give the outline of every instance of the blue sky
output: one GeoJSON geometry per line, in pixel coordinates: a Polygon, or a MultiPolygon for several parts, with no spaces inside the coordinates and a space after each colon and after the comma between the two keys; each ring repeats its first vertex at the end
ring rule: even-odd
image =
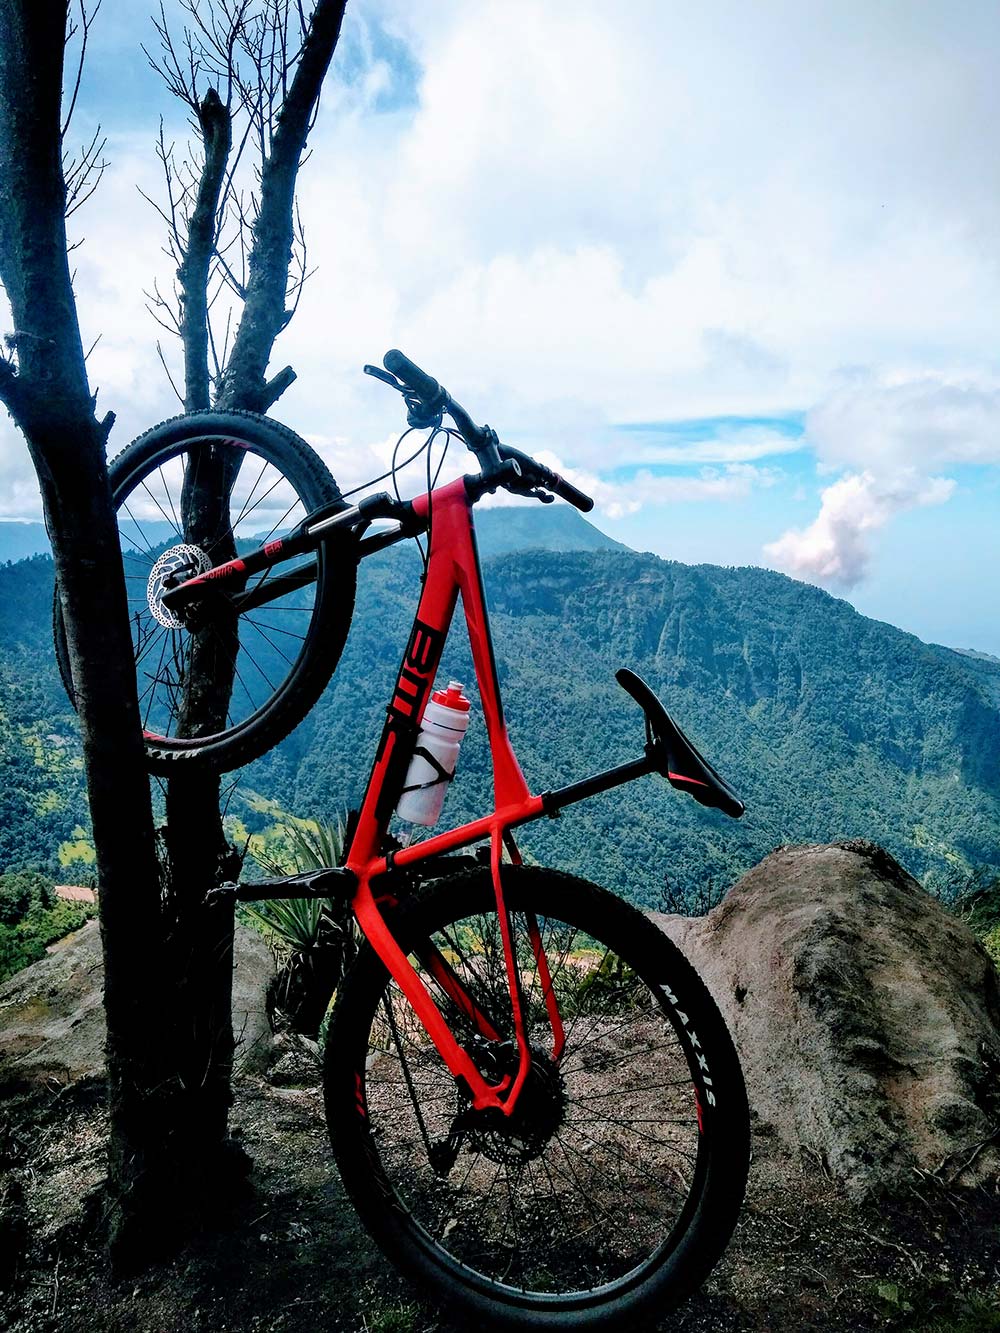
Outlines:
{"type": "MultiPolygon", "coordinates": [[[[399,345],[512,442],[538,450],[597,495],[596,523],[621,541],[674,559],[780,567],[926,639],[1000,653],[997,504],[1000,493],[1000,163],[991,132],[1000,119],[1000,9],[974,0],[949,8],[928,0],[733,3],[632,0],[623,12],[591,0],[564,7],[536,0],[353,0],[300,185],[314,276],[274,358],[300,374],[274,413],[318,446],[345,485],[381,470],[398,421],[395,400],[357,372],[399,345]]],[[[170,278],[157,219],[135,188],[162,195],[152,148],[160,116],[179,145],[187,131],[138,50],[156,40],[139,6],[104,0],[75,126],[80,138],[99,120],[108,136],[109,170],[98,195],[77,218],[77,287],[86,339],[102,336],[89,361],[102,406],[120,415],[113,447],[177,409],[155,355],[156,333],[141,292],[170,278]]],[[[7,423],[0,426],[0,518],[36,516],[38,503],[23,447],[7,423]]]]}

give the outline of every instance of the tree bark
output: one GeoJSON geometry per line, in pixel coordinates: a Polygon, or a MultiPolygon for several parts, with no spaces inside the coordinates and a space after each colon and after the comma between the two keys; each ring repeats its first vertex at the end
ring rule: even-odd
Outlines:
{"type": "Polygon", "coordinates": [[[64,217],[65,191],[61,162],[60,116],[66,0],[0,0],[0,274],[14,315],[17,364],[3,362],[0,394],[26,439],[38,475],[57,577],[76,694],[97,861],[108,1036],[107,1057],[111,1127],[109,1170],[113,1236],[126,1248],[132,1219],[155,1174],[151,1169],[169,1130],[162,1109],[171,1089],[169,1040],[163,1000],[165,977],[159,927],[159,882],[120,551],[105,458],[105,442],[113,417],[98,424],[89,387],[68,262],[64,217]]]}
{"type": "Polygon", "coordinates": [[[208,285],[218,232],[218,208],[232,143],[231,116],[215,89],[210,87],[198,108],[199,123],[204,151],[204,159],[195,202],[188,224],[184,257],[177,274],[180,293],[180,333],[184,352],[185,408],[188,412],[204,410],[210,406],[210,382],[208,348],[208,285]]]}

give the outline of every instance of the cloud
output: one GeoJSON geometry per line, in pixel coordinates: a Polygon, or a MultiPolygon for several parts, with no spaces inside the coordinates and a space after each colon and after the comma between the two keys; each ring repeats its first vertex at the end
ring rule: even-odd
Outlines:
{"type": "Polygon", "coordinates": [[[867,375],[854,377],[807,414],[806,434],[820,461],[828,466],[875,467],[884,470],[915,468],[926,470],[957,464],[994,464],[1000,462],[1000,382],[986,378],[953,378],[937,373],[879,379],[867,375]]]}
{"type": "Polygon", "coordinates": [[[792,529],[764,548],[769,564],[795,577],[841,589],[853,588],[866,577],[872,556],[871,534],[884,526],[895,515],[917,507],[942,503],[951,496],[955,483],[947,478],[925,478],[912,471],[889,479],[865,471],[844,476],[823,491],[818,517],[804,530],[792,529]]]}
{"type": "Polygon", "coordinates": [[[868,575],[874,549],[869,536],[906,510],[947,501],[955,490],[955,481],[935,473],[953,466],[1000,463],[1000,384],[989,376],[959,377],[936,374],[874,376],[869,373],[845,374],[839,387],[806,415],[805,434],[823,470],[849,471],[821,493],[818,517],[805,530],[790,530],[763,549],[768,561],[788,573],[837,588],[852,588],[868,575]]]}
{"type": "MultiPolygon", "coordinates": [[[[637,432],[628,437],[620,434],[618,438],[622,445],[623,461],[679,465],[711,463],[748,463],[767,457],[798,452],[803,446],[803,439],[774,429],[755,426],[721,429],[710,438],[674,444],[660,443],[653,437],[637,432]]],[[[683,423],[673,430],[675,436],[683,434],[683,423]]]]}
{"type": "Polygon", "coordinates": [[[638,512],[645,507],[679,503],[730,502],[744,499],[756,488],[765,488],[774,484],[777,475],[771,470],[746,464],[732,464],[722,468],[704,468],[696,475],[664,474],[642,469],[625,478],[603,477],[588,470],[567,466],[556,454],[543,450],[536,454],[540,461],[559,473],[594,499],[597,510],[612,519],[619,519],[638,512]]]}

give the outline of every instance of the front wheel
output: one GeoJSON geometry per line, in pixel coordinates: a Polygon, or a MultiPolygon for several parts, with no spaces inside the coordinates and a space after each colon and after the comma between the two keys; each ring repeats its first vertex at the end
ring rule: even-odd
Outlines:
{"type": "MultiPolygon", "coordinates": [[[[514,1115],[474,1113],[401,992],[369,945],[342,989],[329,1030],[324,1079],[328,1123],[344,1186],[372,1236],[400,1268],[476,1318],[518,1329],[610,1329],[661,1315],[698,1287],[726,1247],[742,1201],[749,1157],[748,1109],[740,1067],[723,1021],[703,984],[675,946],[643,915],[605,891],[570,876],[534,868],[504,867],[504,893],[511,919],[533,1064],[514,1115]],[[565,1031],[565,1046],[555,1059],[537,946],[539,935],[565,1031]]],[[[516,1041],[491,875],[486,870],[459,874],[430,885],[392,917],[392,930],[455,1032],[491,1083],[516,1070],[516,1041]],[[459,978],[463,1003],[452,999],[459,978]]]]}

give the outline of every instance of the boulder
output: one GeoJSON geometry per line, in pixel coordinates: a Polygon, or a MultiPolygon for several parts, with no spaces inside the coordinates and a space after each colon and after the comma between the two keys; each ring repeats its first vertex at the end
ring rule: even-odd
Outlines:
{"type": "Polygon", "coordinates": [[[741,879],[713,911],[701,918],[658,915],[655,919],[696,966],[722,1011],[739,1050],[758,1131],[775,1136],[779,1146],[823,1168],[857,1197],[917,1186],[931,1174],[950,1184],[995,1184],[1000,1176],[1000,980],[987,954],[965,923],[940,905],[879,846],[860,841],[779,848],[741,879]]]}
{"type": "MultiPolygon", "coordinates": [[[[96,919],[52,946],[44,958],[15,974],[0,987],[0,1074],[5,1082],[31,1083],[52,1080],[65,1084],[104,1074],[105,1026],[103,1006],[103,963],[98,923],[96,919]]],[[[237,1068],[260,1067],[267,1060],[272,1037],[265,1010],[265,990],[274,969],[272,954],[258,933],[237,924],[234,951],[233,1016],[237,1068]]]]}

